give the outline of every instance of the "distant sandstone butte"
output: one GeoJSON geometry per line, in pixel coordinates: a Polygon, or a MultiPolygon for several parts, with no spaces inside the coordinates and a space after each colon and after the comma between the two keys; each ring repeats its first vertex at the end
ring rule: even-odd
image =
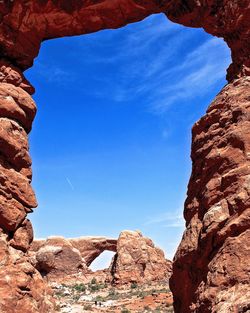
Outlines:
{"type": "Polygon", "coordinates": [[[122,231],[118,239],[114,239],[102,237],[83,237],[71,239],[67,239],[62,237],[51,237],[45,240],[34,240],[29,252],[31,262],[48,281],[53,282],[61,282],[79,280],[83,279],[88,274],[93,272],[88,268],[95,259],[104,251],[112,251],[116,253],[112,260],[109,269],[105,271],[107,280],[114,284],[128,284],[132,282],[141,283],[166,280],[170,277],[171,273],[172,262],[165,259],[163,251],[155,246],[149,238],[143,237],[141,233],[136,231],[122,231]]]}
{"type": "Polygon", "coordinates": [[[0,140],[0,311],[4,313],[47,313],[54,312],[53,304],[46,283],[27,259],[27,251],[33,237],[32,227],[26,215],[37,205],[35,196],[30,184],[32,176],[31,161],[29,154],[28,137],[36,111],[36,106],[30,95],[35,91],[23,75],[23,70],[29,68],[38,54],[41,42],[46,39],[90,33],[103,29],[120,27],[127,24],[141,20],[151,14],[162,12],[172,21],[191,27],[200,27],[210,34],[224,39],[232,52],[232,63],[228,70],[227,77],[229,84],[222,90],[203,117],[193,127],[192,155],[193,169],[188,188],[188,195],[185,205],[186,230],[174,260],[171,286],[174,296],[174,305],[176,313],[237,312],[246,312],[249,308],[250,298],[249,275],[249,225],[250,161],[249,141],[250,100],[249,89],[250,61],[250,4],[249,0],[103,0],[96,1],[92,0],[7,0],[0,2],[0,117],[1,125],[0,140]]]}
{"type": "Polygon", "coordinates": [[[165,280],[170,277],[172,270],[172,262],[165,259],[164,252],[159,248],[155,246],[151,239],[145,237],[138,231],[122,231],[117,241],[117,248],[116,253],[112,261],[110,268],[113,279],[113,283],[118,284],[124,284],[133,282],[140,283],[165,280]]]}

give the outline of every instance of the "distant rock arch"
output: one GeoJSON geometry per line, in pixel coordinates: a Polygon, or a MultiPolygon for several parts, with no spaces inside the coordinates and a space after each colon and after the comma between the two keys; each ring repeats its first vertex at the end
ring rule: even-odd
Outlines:
{"type": "Polygon", "coordinates": [[[163,281],[170,277],[172,266],[172,261],[166,260],[162,250],[154,245],[151,239],[144,237],[139,231],[122,231],[118,239],[102,237],[84,237],[69,239],[61,237],[50,237],[47,239],[33,241],[29,253],[30,259],[39,272],[51,282],[59,282],[72,281],[73,277],[81,280],[92,271],[88,268],[94,260],[104,251],[109,251],[116,252],[107,271],[107,279],[113,284],[128,284],[132,282],[139,283],[153,281],[163,281]]]}
{"type": "Polygon", "coordinates": [[[71,239],[67,239],[62,237],[49,237],[48,239],[34,240],[29,251],[31,259],[33,259],[33,263],[40,272],[51,280],[55,279],[57,282],[61,279],[65,279],[66,276],[83,272],[88,272],[90,264],[105,250],[116,252],[117,250],[117,241],[116,239],[101,237],[83,237],[71,239]]]}

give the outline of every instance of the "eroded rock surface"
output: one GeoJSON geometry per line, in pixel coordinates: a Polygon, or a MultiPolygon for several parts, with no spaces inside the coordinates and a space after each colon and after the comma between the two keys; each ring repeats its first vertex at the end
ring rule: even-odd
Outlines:
{"type": "Polygon", "coordinates": [[[31,159],[29,153],[28,136],[36,111],[36,107],[34,102],[28,93],[24,89],[32,90],[28,83],[25,79],[20,71],[18,71],[7,62],[0,62],[0,104],[0,311],[4,313],[24,312],[37,313],[54,312],[54,307],[51,295],[49,289],[44,282],[40,274],[28,260],[26,253],[33,239],[33,230],[30,222],[26,217],[28,212],[32,212],[32,209],[37,206],[36,197],[30,184],[32,175],[31,166],[31,159]]]}
{"type": "MultiPolygon", "coordinates": [[[[101,237],[83,237],[70,239],[66,239],[62,237],[51,237],[45,240],[35,240],[32,244],[29,254],[33,264],[40,272],[44,276],[51,282],[61,282],[79,280],[84,279],[84,277],[92,272],[88,267],[103,251],[108,250],[116,253],[108,270],[104,270],[104,275],[106,275],[106,280],[112,283],[123,285],[133,282],[140,283],[167,280],[170,276],[172,262],[165,259],[163,251],[159,248],[155,247],[153,243],[149,238],[143,237],[140,232],[132,231],[123,231],[117,239],[101,237]]],[[[99,277],[102,274],[98,273],[99,277]]]]}
{"type": "Polygon", "coordinates": [[[192,156],[193,166],[192,174],[188,188],[188,197],[186,201],[184,213],[187,227],[175,257],[171,285],[175,298],[176,312],[246,312],[246,308],[250,309],[250,248],[249,244],[250,238],[250,77],[236,80],[224,88],[208,108],[207,114],[196,123],[193,128],[192,156]]]}
{"type": "Polygon", "coordinates": [[[37,312],[54,312],[54,308],[52,300],[52,294],[49,288],[45,284],[40,274],[31,264],[23,251],[19,249],[20,246],[25,247],[21,242],[13,249],[8,243],[8,239],[5,234],[1,233],[0,236],[0,256],[1,260],[0,273],[0,292],[1,298],[0,307],[0,311],[8,313],[19,312],[37,312]]]}
{"type": "Polygon", "coordinates": [[[138,231],[123,231],[120,235],[117,242],[117,251],[111,263],[110,269],[113,279],[113,283],[118,284],[126,284],[134,282],[139,283],[143,283],[153,281],[159,281],[166,280],[170,277],[172,268],[172,262],[165,259],[164,252],[160,248],[156,247],[151,239],[142,236],[142,234],[138,231]]]}
{"type": "Polygon", "coordinates": [[[80,277],[91,272],[88,267],[104,250],[116,251],[116,246],[117,240],[103,237],[83,237],[71,239],[67,239],[62,237],[51,237],[45,240],[35,240],[32,244],[29,254],[35,267],[40,271],[42,275],[47,277],[48,280],[58,282],[60,281],[71,280],[75,277],[80,277]]]}

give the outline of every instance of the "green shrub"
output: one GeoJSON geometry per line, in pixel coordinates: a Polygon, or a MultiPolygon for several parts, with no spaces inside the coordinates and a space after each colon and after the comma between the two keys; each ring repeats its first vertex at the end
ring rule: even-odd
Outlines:
{"type": "Polygon", "coordinates": [[[100,286],[98,285],[90,285],[89,287],[91,292],[95,292],[100,290],[100,286]]]}
{"type": "Polygon", "coordinates": [[[144,297],[146,296],[149,294],[145,291],[141,291],[138,293],[138,297],[142,298],[146,298],[144,297]]]}
{"type": "Polygon", "coordinates": [[[100,295],[96,296],[93,300],[94,301],[100,302],[104,302],[106,300],[101,296],[100,295]]]}
{"type": "Polygon", "coordinates": [[[76,302],[79,300],[80,296],[78,293],[77,295],[75,295],[73,296],[73,300],[76,302]]]}
{"type": "Polygon", "coordinates": [[[92,306],[88,304],[86,305],[85,306],[84,304],[83,309],[87,311],[92,311],[92,306]]]}
{"type": "Polygon", "coordinates": [[[111,290],[110,288],[109,295],[110,296],[112,296],[116,294],[116,292],[114,288],[112,288],[111,290]]]}
{"type": "Polygon", "coordinates": [[[122,308],[121,311],[121,313],[131,313],[130,310],[129,310],[126,308],[122,308]]]}
{"type": "Polygon", "coordinates": [[[156,307],[156,309],[152,312],[157,313],[161,313],[162,311],[160,306],[156,307]]]}
{"type": "Polygon", "coordinates": [[[74,289],[79,292],[85,292],[86,291],[86,287],[82,282],[81,284],[77,284],[73,286],[73,290],[74,289]]]}
{"type": "Polygon", "coordinates": [[[131,285],[131,289],[136,289],[138,286],[136,282],[132,282],[131,285]]]}
{"type": "Polygon", "coordinates": [[[91,281],[92,286],[93,285],[97,284],[97,282],[96,278],[93,278],[91,281]]]}
{"type": "Polygon", "coordinates": [[[102,289],[106,289],[107,288],[107,284],[105,283],[99,283],[99,288],[102,289]]]}
{"type": "Polygon", "coordinates": [[[113,288],[109,291],[108,298],[108,299],[113,300],[117,300],[119,298],[119,294],[116,292],[114,288],[113,288]]]}

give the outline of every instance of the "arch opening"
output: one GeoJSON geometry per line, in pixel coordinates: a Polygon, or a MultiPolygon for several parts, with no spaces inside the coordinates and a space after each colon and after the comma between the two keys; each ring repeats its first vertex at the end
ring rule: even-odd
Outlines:
{"type": "MultiPolygon", "coordinates": [[[[108,28],[116,28],[140,20],[153,13],[164,12],[172,21],[193,27],[201,27],[210,33],[224,39],[231,49],[233,61],[228,70],[227,79],[229,84],[224,87],[201,119],[193,126],[192,153],[193,167],[184,211],[187,228],[175,258],[171,286],[174,294],[176,312],[204,311],[210,307],[217,311],[226,310],[234,311],[241,307],[246,308],[247,301],[241,298],[245,291],[244,283],[249,283],[249,278],[238,265],[246,260],[248,255],[243,243],[249,241],[249,230],[241,226],[248,225],[249,192],[248,194],[249,160],[249,61],[249,7],[248,2],[235,2],[233,7],[231,1],[194,3],[187,1],[105,1],[91,2],[79,1],[74,4],[70,2],[48,0],[40,2],[26,1],[24,6],[17,1],[0,5],[0,12],[3,17],[1,24],[1,58],[0,62],[1,78],[1,136],[1,227],[3,231],[1,238],[2,251],[9,263],[3,265],[3,273],[7,272],[16,279],[16,272],[21,272],[24,279],[28,267],[29,274],[34,270],[33,265],[27,267],[17,263],[12,248],[26,253],[21,257],[21,262],[25,263],[33,236],[31,223],[26,217],[37,204],[31,185],[31,160],[29,154],[28,136],[36,111],[36,107],[30,96],[34,90],[23,76],[23,71],[29,67],[38,53],[41,41],[58,37],[89,33],[108,28]],[[221,280],[226,288],[223,292],[223,303],[221,308],[221,280]],[[236,261],[232,252],[238,252],[236,261]],[[225,272],[219,271],[222,266],[225,272]],[[186,288],[182,288],[184,280],[186,288]]],[[[186,68],[180,65],[181,75],[158,76],[160,82],[167,77],[169,81],[177,83],[177,88],[159,89],[157,85],[151,85],[149,94],[157,103],[157,114],[165,113],[165,106],[159,101],[167,94],[170,104],[174,103],[177,97],[184,102],[191,93],[183,85],[202,90],[200,82],[201,77],[205,82],[205,92],[208,87],[212,90],[214,81],[218,82],[214,73],[220,74],[221,58],[216,54],[215,62],[192,75],[187,75],[187,81],[183,80],[182,71],[186,68]],[[151,90],[161,90],[159,99],[151,90]]],[[[9,274],[2,278],[7,289],[1,295],[1,305],[9,312],[14,312],[9,301],[23,295],[15,308],[19,311],[27,311],[32,306],[34,313],[45,311],[52,311],[52,301],[46,299],[45,285],[38,276],[39,284],[34,276],[22,280],[22,284],[13,278],[13,284],[9,284],[9,274]]],[[[165,215],[151,218],[143,226],[162,223],[167,229],[178,223],[165,215]]],[[[139,72],[148,78],[158,70],[158,64],[150,62],[139,72]]],[[[129,85],[129,96],[144,92],[147,85],[145,80],[140,89],[134,89],[134,83],[129,85]]],[[[122,102],[128,95],[120,89],[117,99],[122,102]]],[[[66,180],[71,189],[76,190],[71,177],[66,176],[66,180]]],[[[133,212],[139,213],[147,212],[148,200],[143,210],[140,212],[137,205],[133,212]]],[[[61,106],[56,114],[62,124],[68,126],[70,119],[64,124],[60,115],[61,106]]],[[[203,52],[210,56],[211,48],[205,44],[203,52]]],[[[157,58],[159,40],[155,45],[156,51],[150,54],[157,58]]],[[[136,64],[135,69],[128,67],[130,75],[138,72],[136,64]]],[[[122,212],[127,212],[128,203],[123,202],[122,212]]],[[[164,129],[162,137],[169,139],[169,132],[164,129]]],[[[144,193],[151,195],[152,189],[148,189],[143,186],[144,193]]],[[[200,54],[195,51],[192,56],[200,61],[200,54]]],[[[136,184],[129,183],[128,187],[136,191],[136,184]]],[[[130,218],[136,225],[138,221],[133,214],[130,218]]],[[[192,70],[192,65],[187,58],[188,71],[192,70]]],[[[81,201],[84,205],[92,208],[92,203],[81,201]]],[[[159,206],[159,202],[151,197],[155,207],[159,206]]],[[[140,54],[140,63],[147,59],[140,54]]],[[[141,47],[145,47],[149,40],[142,42],[141,47]]],[[[100,225],[105,225],[104,219],[100,218],[100,225]]],[[[161,178],[156,185],[163,186],[161,178]]],[[[172,121],[170,112],[168,111],[168,120],[172,121]]],[[[103,185],[108,186],[107,180],[103,180],[103,185]]],[[[58,72],[54,72],[54,80],[58,76],[58,72]]],[[[71,93],[70,105],[74,101],[71,93]]],[[[138,163],[144,169],[140,158],[138,163]]],[[[149,137],[145,135],[146,141],[150,142],[149,137]]],[[[218,52],[217,42],[213,41],[218,52]]],[[[183,126],[179,120],[179,129],[183,126]]],[[[116,224],[113,212],[112,220],[116,224]]],[[[197,93],[194,101],[199,99],[197,93]]],[[[158,149],[163,157],[162,149],[158,149]]],[[[141,75],[135,81],[140,81],[141,75]]],[[[176,110],[180,112],[180,105],[176,110]]],[[[136,122],[138,116],[134,114],[136,122]]],[[[176,186],[173,180],[171,185],[176,186]]]]}
{"type": "Polygon", "coordinates": [[[189,134],[190,126],[199,118],[214,95],[225,82],[224,76],[230,59],[227,49],[221,40],[212,38],[199,29],[190,30],[167,21],[162,14],[120,29],[72,38],[49,41],[43,44],[38,60],[33,69],[27,72],[28,77],[37,87],[36,101],[41,103],[31,136],[31,145],[34,167],[34,177],[33,182],[41,207],[31,216],[38,237],[46,237],[55,233],[70,237],[93,234],[99,234],[116,237],[122,229],[140,229],[163,247],[168,258],[173,257],[184,228],[182,214],[187,182],[189,178],[191,164],[188,154],[182,154],[189,149],[191,139],[189,134]],[[74,226],[71,230],[68,221],[68,208],[73,205],[75,209],[70,211],[74,226]],[[46,209],[50,211],[51,220],[58,221],[48,226],[46,209]],[[61,191],[61,197],[55,197],[54,190],[59,187],[61,191]],[[41,229],[43,219],[47,224],[47,229],[41,229]],[[162,238],[166,236],[171,240],[166,244],[162,238]],[[69,102],[71,123],[65,111],[69,110],[69,102]],[[55,123],[50,116],[56,116],[59,123],[55,123]],[[40,183],[47,180],[51,188],[40,183]],[[105,227],[110,224],[115,226],[112,230],[105,227]],[[47,57],[48,53],[52,56],[51,64],[47,57]],[[74,134],[81,134],[81,142],[74,134]],[[64,50],[69,52],[63,55],[58,52],[64,50]],[[99,91],[93,94],[90,87],[99,91]],[[79,61],[83,70],[79,73],[79,61]],[[43,92],[46,83],[48,93],[43,92]],[[209,49],[211,54],[203,55],[209,49]],[[37,76],[35,69],[42,75],[37,76]],[[145,198],[145,189],[149,196],[145,198]],[[192,41],[192,45],[184,44],[192,41]],[[64,125],[68,125],[66,133],[64,125]],[[45,140],[50,136],[51,141],[45,140]],[[215,51],[221,55],[220,59],[215,51]]]}
{"type": "Polygon", "coordinates": [[[112,251],[104,250],[100,255],[95,258],[89,266],[90,269],[94,272],[95,272],[99,270],[104,270],[109,268],[111,264],[112,260],[116,253],[112,251]]]}

